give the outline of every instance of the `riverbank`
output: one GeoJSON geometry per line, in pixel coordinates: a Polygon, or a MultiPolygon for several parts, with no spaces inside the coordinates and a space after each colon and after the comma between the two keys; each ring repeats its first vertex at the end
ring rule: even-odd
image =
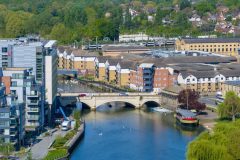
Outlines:
{"type": "Polygon", "coordinates": [[[51,145],[50,147],[49,145],[48,153],[44,159],[45,160],[58,160],[69,159],[70,156],[74,149],[78,144],[81,139],[84,135],[85,129],[85,122],[82,122],[79,128],[75,130],[74,129],[69,131],[68,132],[64,137],[57,137],[51,145]]]}
{"type": "Polygon", "coordinates": [[[206,129],[210,131],[212,131],[212,130],[217,122],[216,122],[218,118],[218,115],[216,111],[217,110],[207,109],[206,108],[205,113],[206,114],[198,115],[199,121],[200,119],[200,124],[206,129]]]}

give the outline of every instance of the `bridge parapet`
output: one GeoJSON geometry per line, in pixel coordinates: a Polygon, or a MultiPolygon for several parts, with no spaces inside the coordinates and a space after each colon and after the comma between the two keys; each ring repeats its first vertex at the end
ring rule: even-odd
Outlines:
{"type": "Polygon", "coordinates": [[[61,97],[76,97],[74,101],[81,100],[79,101],[89,106],[90,108],[95,109],[100,106],[107,103],[116,102],[123,102],[131,104],[136,108],[140,108],[141,107],[147,102],[152,101],[158,103],[160,106],[161,102],[161,96],[159,95],[154,94],[150,93],[133,93],[126,95],[119,95],[119,93],[100,93],[86,94],[86,96],[80,97],[79,98],[79,93],[65,93],[61,94],[61,97]]]}

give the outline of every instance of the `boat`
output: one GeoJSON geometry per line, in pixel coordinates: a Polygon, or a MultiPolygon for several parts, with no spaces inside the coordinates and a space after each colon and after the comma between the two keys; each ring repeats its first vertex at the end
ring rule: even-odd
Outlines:
{"type": "Polygon", "coordinates": [[[176,116],[176,120],[180,122],[181,124],[186,125],[197,125],[199,124],[199,120],[196,115],[195,113],[191,112],[191,111],[186,109],[182,109],[178,108],[176,111],[175,118],[176,116]]]}
{"type": "Polygon", "coordinates": [[[172,111],[162,107],[156,107],[152,109],[154,110],[153,111],[165,113],[171,113],[172,111]]]}

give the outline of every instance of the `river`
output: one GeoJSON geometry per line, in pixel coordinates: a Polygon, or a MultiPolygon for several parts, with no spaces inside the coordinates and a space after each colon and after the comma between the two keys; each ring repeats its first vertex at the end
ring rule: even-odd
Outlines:
{"type": "Polygon", "coordinates": [[[125,108],[117,109],[113,107],[111,108],[105,106],[94,112],[88,112],[83,114],[86,124],[85,136],[84,137],[71,156],[71,160],[184,160],[187,144],[195,138],[203,129],[200,127],[191,131],[188,130],[184,130],[176,124],[172,114],[168,114],[166,115],[161,113],[148,110],[137,110],[129,108],[125,108]]]}

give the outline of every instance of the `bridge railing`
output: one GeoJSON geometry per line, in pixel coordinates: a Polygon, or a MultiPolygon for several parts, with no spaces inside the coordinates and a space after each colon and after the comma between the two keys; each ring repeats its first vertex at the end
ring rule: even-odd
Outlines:
{"type": "Polygon", "coordinates": [[[158,94],[151,92],[152,93],[137,92],[139,93],[134,92],[136,93],[128,93],[124,94],[118,93],[59,93],[59,96],[65,97],[72,96],[77,97],[83,94],[84,94],[86,95],[82,97],[86,97],[99,96],[154,96],[158,95],[158,94]]]}

